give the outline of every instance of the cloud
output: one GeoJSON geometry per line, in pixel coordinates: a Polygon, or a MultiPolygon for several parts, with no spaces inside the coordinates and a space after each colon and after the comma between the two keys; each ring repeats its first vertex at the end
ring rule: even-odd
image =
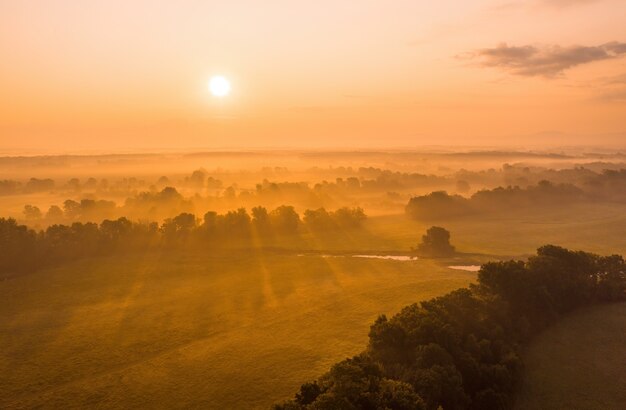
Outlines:
{"type": "Polygon", "coordinates": [[[485,67],[497,67],[516,75],[527,76],[541,76],[551,78],[559,76],[566,70],[583,64],[616,58],[626,55],[626,43],[612,42],[596,46],[576,46],[564,47],[556,45],[539,47],[534,45],[516,46],[509,46],[505,43],[493,48],[486,48],[477,50],[466,55],[472,59],[479,60],[479,64],[485,67]]]}

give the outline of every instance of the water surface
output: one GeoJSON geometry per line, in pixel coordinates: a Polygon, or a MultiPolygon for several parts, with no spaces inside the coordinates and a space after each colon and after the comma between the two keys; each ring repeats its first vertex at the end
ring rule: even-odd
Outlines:
{"type": "Polygon", "coordinates": [[[480,269],[480,265],[451,265],[453,266],[448,266],[448,268],[457,270],[461,270],[473,272],[478,272],[480,269]]]}

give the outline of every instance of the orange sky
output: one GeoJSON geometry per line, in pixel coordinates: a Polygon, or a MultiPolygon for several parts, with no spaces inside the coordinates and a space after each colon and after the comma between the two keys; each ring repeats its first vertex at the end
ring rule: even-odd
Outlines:
{"type": "Polygon", "coordinates": [[[458,144],[471,145],[522,144],[626,144],[626,0],[386,1],[138,1],[0,0],[0,150],[35,150],[55,152],[212,148],[311,147],[368,148],[458,144]],[[208,93],[206,84],[212,74],[223,74],[232,81],[232,95],[219,100],[208,93]]]}

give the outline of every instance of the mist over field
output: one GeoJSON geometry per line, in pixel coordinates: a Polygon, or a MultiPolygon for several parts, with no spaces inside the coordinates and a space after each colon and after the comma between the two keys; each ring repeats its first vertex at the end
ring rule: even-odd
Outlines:
{"type": "MultiPolygon", "coordinates": [[[[352,400],[337,387],[346,365],[372,379],[368,398],[391,408],[427,408],[444,403],[445,408],[500,408],[516,401],[519,380],[526,380],[518,362],[522,354],[515,346],[550,324],[543,319],[581,304],[625,299],[624,260],[557,252],[548,271],[572,266],[585,272],[613,269],[579,299],[560,308],[556,303],[571,291],[535,306],[523,306],[524,325],[514,322],[512,333],[498,342],[478,328],[459,340],[475,340],[484,352],[474,358],[485,374],[477,386],[467,378],[460,351],[433,335],[419,343],[441,350],[439,359],[390,358],[379,349],[407,349],[387,340],[373,341],[381,314],[395,315],[407,305],[481,283],[474,297],[485,304],[485,293],[504,291],[485,285],[497,261],[525,260],[546,243],[611,256],[626,248],[626,157],[619,152],[433,151],[262,151],[5,157],[1,158],[0,203],[2,208],[0,269],[2,370],[2,408],[147,407],[268,408],[289,398],[303,385],[295,400],[276,405],[280,408],[306,407],[321,400],[352,400]],[[438,372],[450,390],[430,397],[438,378],[423,372],[438,372]],[[489,377],[497,368],[508,381],[494,390],[489,377]],[[397,360],[423,373],[409,377],[395,369],[397,360]],[[533,309],[545,310],[537,324],[532,317],[533,309]]],[[[503,275],[514,274],[507,262],[499,267],[503,275]]],[[[524,403],[535,399],[524,392],[524,403]]]]}
{"type": "Polygon", "coordinates": [[[626,0],[483,0],[395,1],[107,0],[0,0],[0,409],[431,410],[622,410],[626,408],[626,40],[626,0]]]}

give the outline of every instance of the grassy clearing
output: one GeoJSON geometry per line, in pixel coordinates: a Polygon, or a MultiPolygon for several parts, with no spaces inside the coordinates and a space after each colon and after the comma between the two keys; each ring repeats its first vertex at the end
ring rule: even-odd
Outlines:
{"type": "Polygon", "coordinates": [[[21,408],[48,407],[67,408],[93,406],[105,408],[160,407],[250,408],[266,406],[293,393],[301,383],[322,374],[332,363],[361,351],[366,344],[368,327],[380,312],[392,313],[409,303],[434,296],[468,284],[474,277],[473,273],[450,270],[431,261],[404,262],[353,258],[234,253],[215,255],[188,252],[83,261],[68,266],[0,281],[0,329],[3,336],[0,340],[0,407],[21,408]]]}
{"type": "Polygon", "coordinates": [[[524,357],[526,371],[516,406],[516,410],[537,409],[571,409],[602,410],[623,409],[626,402],[626,309],[626,303],[594,307],[578,312],[568,317],[538,337],[530,346],[524,357]]]}

